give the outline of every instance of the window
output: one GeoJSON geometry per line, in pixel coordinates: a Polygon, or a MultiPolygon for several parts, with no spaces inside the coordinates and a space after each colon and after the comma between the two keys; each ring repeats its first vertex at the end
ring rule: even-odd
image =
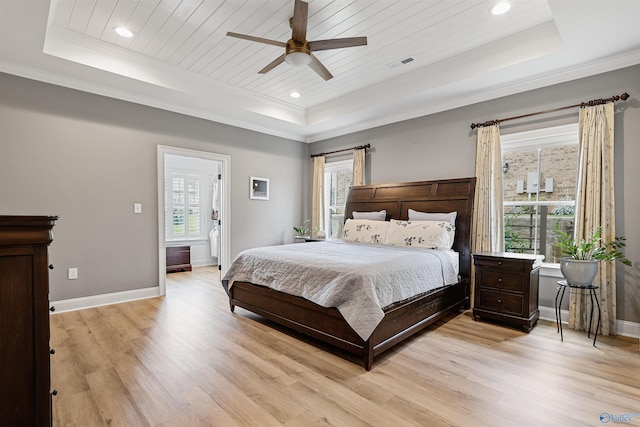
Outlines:
{"type": "Polygon", "coordinates": [[[324,216],[325,220],[325,231],[328,238],[341,238],[344,221],[346,199],[353,180],[353,160],[345,160],[325,164],[325,212],[324,216]]]}
{"type": "Polygon", "coordinates": [[[168,240],[202,239],[207,237],[204,234],[204,219],[201,214],[200,204],[202,197],[201,188],[202,176],[195,174],[189,174],[177,172],[170,172],[167,176],[168,181],[166,187],[167,195],[165,199],[169,205],[167,212],[171,212],[171,216],[167,215],[166,222],[166,235],[168,240]]]}
{"type": "Polygon", "coordinates": [[[503,176],[504,230],[506,252],[527,253],[545,256],[545,262],[557,263],[560,255],[554,245],[556,240],[554,229],[558,228],[572,235],[574,227],[574,216],[578,169],[579,151],[578,124],[567,125],[501,136],[503,176]]]}

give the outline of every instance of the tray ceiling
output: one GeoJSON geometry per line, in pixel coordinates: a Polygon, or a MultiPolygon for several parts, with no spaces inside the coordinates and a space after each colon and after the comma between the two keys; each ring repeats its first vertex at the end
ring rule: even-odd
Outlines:
{"type": "Polygon", "coordinates": [[[21,0],[0,1],[1,34],[0,70],[11,73],[303,141],[313,141],[614,69],[640,63],[640,2],[632,0],[581,1],[577,0],[511,0],[512,8],[505,16],[490,15],[494,0],[354,0],[309,0],[308,40],[363,36],[367,37],[369,45],[314,53],[335,77],[326,82],[307,67],[295,68],[284,63],[263,76],[257,72],[284,52],[280,47],[226,37],[228,31],[287,42],[291,35],[289,20],[293,12],[293,0],[238,0],[216,1],[184,0],[21,0]],[[113,29],[123,24],[134,32],[132,39],[118,36],[113,29]],[[604,31],[584,31],[596,22],[603,23],[604,31]],[[13,31],[31,32],[30,36],[18,37],[13,31]],[[295,91],[302,95],[298,99],[289,96],[295,91]]]}

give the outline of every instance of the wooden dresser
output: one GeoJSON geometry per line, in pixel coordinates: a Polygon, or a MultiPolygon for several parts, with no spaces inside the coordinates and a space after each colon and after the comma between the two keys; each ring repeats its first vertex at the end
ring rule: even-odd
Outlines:
{"type": "Polygon", "coordinates": [[[0,334],[2,341],[0,352],[0,424],[8,426],[50,426],[52,422],[51,396],[57,392],[51,390],[50,377],[50,354],[55,353],[50,347],[48,269],[54,266],[48,266],[48,246],[53,240],[52,229],[58,217],[51,216],[0,216],[0,334]]]}
{"type": "Polygon", "coordinates": [[[539,272],[543,257],[524,254],[487,252],[473,254],[475,273],[474,305],[473,314],[475,320],[486,318],[499,321],[514,326],[522,328],[525,332],[529,332],[539,318],[538,300],[539,272]]]}

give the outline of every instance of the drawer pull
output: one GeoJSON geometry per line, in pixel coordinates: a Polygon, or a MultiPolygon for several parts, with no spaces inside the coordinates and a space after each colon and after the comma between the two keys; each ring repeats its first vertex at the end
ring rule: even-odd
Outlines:
{"type": "Polygon", "coordinates": [[[503,282],[503,279],[502,278],[498,278],[497,281],[501,283],[503,282]]]}
{"type": "Polygon", "coordinates": [[[502,265],[502,261],[498,261],[498,265],[502,265]]]}
{"type": "Polygon", "coordinates": [[[500,304],[502,304],[502,300],[500,299],[499,299],[496,301],[500,304]]]}

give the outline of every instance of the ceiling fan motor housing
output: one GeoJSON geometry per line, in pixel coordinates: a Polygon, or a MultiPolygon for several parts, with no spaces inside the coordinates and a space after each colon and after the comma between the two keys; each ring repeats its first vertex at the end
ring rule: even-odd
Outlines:
{"type": "Polygon", "coordinates": [[[285,61],[291,65],[295,66],[299,66],[308,65],[311,61],[310,53],[311,53],[308,42],[303,43],[290,39],[287,43],[286,50],[285,61]]]}

